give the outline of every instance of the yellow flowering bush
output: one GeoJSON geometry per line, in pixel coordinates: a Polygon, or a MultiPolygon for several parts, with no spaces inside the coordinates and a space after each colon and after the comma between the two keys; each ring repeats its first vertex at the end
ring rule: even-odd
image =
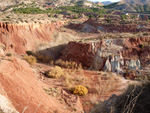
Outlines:
{"type": "Polygon", "coordinates": [[[85,87],[81,85],[76,85],[78,86],[75,86],[73,90],[73,94],[81,96],[86,95],[88,93],[88,89],[85,87]]]}

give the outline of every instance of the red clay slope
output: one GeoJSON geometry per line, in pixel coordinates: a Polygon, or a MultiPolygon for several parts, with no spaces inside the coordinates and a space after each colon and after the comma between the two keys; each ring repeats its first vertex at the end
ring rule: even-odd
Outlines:
{"type": "Polygon", "coordinates": [[[30,50],[34,49],[37,45],[38,44],[41,42],[47,41],[51,41],[52,40],[51,38],[52,32],[54,32],[56,27],[58,27],[62,26],[64,22],[60,21],[56,22],[41,24],[28,24],[24,25],[12,24],[0,23],[0,43],[2,43],[6,46],[6,50],[10,52],[15,52],[19,54],[25,53],[26,50],[30,50]]]}
{"type": "Polygon", "coordinates": [[[27,62],[17,58],[9,58],[9,61],[8,59],[0,61],[0,86],[2,86],[7,95],[16,109],[18,111],[21,113],[24,111],[26,111],[23,113],[53,113],[51,112],[57,110],[57,113],[69,113],[69,111],[63,109],[64,107],[64,105],[60,104],[60,102],[53,97],[47,94],[43,89],[43,88],[47,88],[47,85],[46,85],[37,79],[37,75],[33,73],[33,70],[32,70],[27,62]]]}

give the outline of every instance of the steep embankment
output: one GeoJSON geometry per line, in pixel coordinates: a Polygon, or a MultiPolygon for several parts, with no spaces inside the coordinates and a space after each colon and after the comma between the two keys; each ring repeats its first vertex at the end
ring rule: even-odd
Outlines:
{"type": "MultiPolygon", "coordinates": [[[[47,94],[44,90],[44,88],[48,89],[48,86],[42,82],[43,81],[38,80],[37,75],[33,71],[33,70],[27,62],[23,60],[17,58],[11,57],[13,58],[3,58],[0,63],[0,94],[6,97],[12,102],[12,104],[19,113],[52,113],[56,112],[61,113],[68,113],[70,112],[65,109],[64,110],[65,105],[61,104],[57,99],[47,94]],[[8,68],[9,65],[9,70],[8,68]]],[[[13,107],[7,107],[5,102],[3,106],[1,106],[0,107],[4,111],[8,111],[9,109],[9,113],[16,113],[13,107]]],[[[1,100],[0,103],[0,105],[2,105],[1,103],[3,103],[1,100]]]]}
{"type": "Polygon", "coordinates": [[[58,22],[54,22],[42,24],[23,24],[17,25],[19,24],[14,24],[0,23],[0,43],[4,46],[5,50],[11,52],[15,52],[19,54],[25,53],[26,50],[31,50],[33,49],[39,44],[46,41],[51,41],[52,39],[51,37],[53,32],[56,30],[54,29],[61,26],[65,23],[62,21],[56,21],[58,22]]]}
{"type": "Polygon", "coordinates": [[[149,45],[150,41],[150,37],[142,37],[140,38],[136,38],[116,39],[109,39],[93,41],[83,42],[70,42],[67,47],[63,52],[63,55],[60,57],[64,60],[73,60],[77,62],[82,63],[82,65],[89,68],[89,67],[98,70],[108,71],[119,72],[123,72],[123,69],[140,69],[143,67],[147,66],[150,62],[150,49],[149,45]]]}

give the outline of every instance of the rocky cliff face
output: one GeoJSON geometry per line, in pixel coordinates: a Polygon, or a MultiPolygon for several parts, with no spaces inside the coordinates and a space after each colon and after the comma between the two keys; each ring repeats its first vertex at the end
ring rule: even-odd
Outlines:
{"type": "Polygon", "coordinates": [[[62,26],[64,22],[60,21],[56,22],[54,22],[42,24],[18,24],[14,24],[0,23],[0,41],[1,45],[3,45],[6,51],[13,52],[15,52],[19,54],[25,53],[26,50],[31,50],[36,47],[36,46],[42,42],[49,41],[53,40],[52,39],[51,36],[52,34],[55,30],[55,28],[62,26]]]}
{"type": "Polygon", "coordinates": [[[79,63],[82,63],[83,66],[93,69],[98,70],[106,71],[119,72],[123,72],[124,69],[140,69],[150,63],[150,49],[149,45],[146,46],[145,47],[146,43],[150,44],[150,37],[143,37],[139,38],[135,38],[117,39],[107,39],[99,41],[91,41],[86,43],[76,42],[71,42],[69,43],[67,48],[63,51],[61,58],[64,60],[73,60],[79,63]]]}

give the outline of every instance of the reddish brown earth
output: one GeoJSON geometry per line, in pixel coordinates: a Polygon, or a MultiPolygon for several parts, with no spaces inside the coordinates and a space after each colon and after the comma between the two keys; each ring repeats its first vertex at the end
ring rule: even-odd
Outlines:
{"type": "MultiPolygon", "coordinates": [[[[64,100],[63,104],[67,103],[66,104],[67,109],[70,109],[73,113],[72,109],[80,110],[79,109],[83,108],[85,112],[89,113],[89,112],[95,105],[96,104],[91,104],[91,101],[103,101],[109,99],[112,94],[116,94],[117,95],[122,94],[122,93],[127,87],[130,83],[129,81],[124,79],[125,78],[117,77],[116,79],[111,79],[108,77],[112,77],[113,78],[115,76],[111,73],[107,74],[109,76],[106,76],[103,72],[95,71],[91,71],[85,70],[82,72],[81,72],[77,70],[75,72],[72,76],[76,78],[76,79],[82,77],[87,77],[87,80],[84,84],[84,81],[82,81],[76,84],[77,85],[82,85],[88,87],[88,94],[84,96],[78,96],[78,98],[74,98],[77,96],[71,94],[70,90],[69,92],[67,85],[66,87],[65,84],[64,78],[54,79],[49,78],[45,77],[42,73],[48,70],[51,68],[47,65],[39,64],[39,63],[34,66],[38,69],[38,73],[41,73],[40,76],[40,78],[42,81],[50,86],[55,87],[60,87],[65,90],[67,90],[68,94],[66,93],[63,92],[56,98],[60,99],[60,98],[64,100]],[[101,78],[102,82],[106,83],[110,83],[103,86],[99,86],[99,88],[102,88],[107,93],[100,94],[96,93],[95,90],[95,85],[97,84],[98,80],[98,78],[101,78]],[[112,90],[107,92],[107,87],[108,89],[110,88],[112,88],[109,86],[113,86],[112,90]],[[81,104],[79,104],[78,99],[79,99],[81,104]],[[79,106],[81,107],[76,107],[79,106]],[[115,89],[114,87],[115,85],[115,89]],[[65,95],[67,94],[67,96],[65,95]],[[39,67],[41,68],[38,68],[39,67]]],[[[78,113],[79,113],[79,111],[75,111],[78,113]]]]}
{"type": "MultiPolygon", "coordinates": [[[[49,65],[42,64],[38,64],[34,66],[29,66],[29,64],[25,61],[13,56],[14,57],[1,57],[0,64],[0,88],[6,92],[6,94],[0,93],[9,99],[12,103],[12,104],[18,112],[33,113],[83,113],[83,110],[89,112],[94,105],[86,104],[92,99],[91,95],[97,82],[99,76],[105,82],[110,81],[105,75],[95,71],[83,71],[85,76],[89,78],[88,85],[89,94],[82,97],[75,96],[68,91],[66,86],[64,86],[64,78],[56,79],[52,79],[45,77],[43,73],[50,69],[49,65]],[[53,96],[48,94],[44,89],[48,89],[51,87],[57,87],[61,93],[57,96],[53,96]]],[[[1,23],[0,26],[0,42],[5,45],[5,52],[13,52],[19,54],[24,54],[26,50],[31,50],[35,48],[39,44],[43,42],[52,41],[51,35],[56,32],[55,28],[62,26],[64,22],[55,22],[50,24],[22,25],[7,24],[1,23]]],[[[96,45],[93,49],[93,42],[84,43],[76,42],[70,42],[67,47],[63,52],[61,58],[64,60],[73,60],[79,63],[81,63],[86,67],[90,67],[94,59],[96,53],[99,48],[107,46],[104,41],[98,41],[94,43],[96,45]]],[[[134,59],[138,58],[143,61],[143,65],[146,63],[150,62],[149,58],[150,54],[150,48],[147,46],[143,48],[139,48],[139,44],[150,43],[150,37],[140,37],[142,38],[129,39],[131,38],[124,39],[120,39],[116,40],[116,45],[122,45],[123,49],[122,54],[125,59],[134,59]]],[[[99,101],[105,100],[109,98],[113,94],[118,94],[122,93],[122,90],[128,86],[128,81],[121,80],[116,82],[116,86],[114,90],[107,93],[108,94],[102,95],[96,94],[99,101]]],[[[73,76],[76,78],[80,77],[80,72],[76,72],[73,76]]],[[[2,50],[0,54],[4,55],[2,50]]]]}
{"type": "Polygon", "coordinates": [[[57,111],[59,113],[69,113],[71,112],[66,109],[63,108],[66,107],[62,104],[55,98],[49,95],[45,92],[43,88],[48,88],[48,86],[40,81],[41,80],[38,80],[37,76],[27,62],[17,58],[11,57],[13,58],[7,58],[3,60],[1,60],[0,65],[0,84],[6,93],[9,99],[12,103],[18,112],[19,111],[20,113],[24,111],[26,112],[24,113],[52,113],[57,111]]]}
{"type": "MultiPolygon", "coordinates": [[[[64,80],[63,78],[57,79],[48,78],[43,75],[43,73],[51,68],[49,65],[42,64],[38,64],[34,66],[31,67],[27,62],[19,58],[13,57],[3,57],[2,59],[1,57],[0,68],[0,88],[1,88],[0,93],[9,99],[14,107],[18,112],[31,113],[56,113],[54,112],[61,113],[83,113],[83,109],[85,110],[84,111],[88,112],[92,109],[94,105],[90,104],[87,104],[93,99],[91,96],[92,94],[97,96],[96,97],[97,101],[102,101],[107,99],[113,94],[118,94],[122,93],[122,90],[128,86],[128,81],[119,78],[117,83],[116,81],[115,84],[116,88],[104,95],[97,94],[93,94],[92,88],[93,90],[95,83],[97,83],[98,77],[102,77],[100,78],[105,81],[109,81],[109,80],[106,76],[101,73],[94,71],[84,71],[84,76],[88,77],[89,79],[87,86],[89,86],[89,94],[88,94],[84,96],[78,96],[71,94],[71,92],[67,90],[67,88],[64,84],[64,80]],[[50,87],[54,88],[58,88],[59,92],[56,96],[47,94],[47,92],[43,89],[49,89],[50,87]],[[5,91],[5,94],[1,92],[2,92],[5,91]]],[[[71,76],[78,77],[82,76],[81,75],[80,71],[78,71],[71,76]]]]}
{"type": "Polygon", "coordinates": [[[5,45],[5,49],[10,52],[14,52],[20,54],[25,53],[26,50],[31,50],[35,49],[36,46],[42,42],[50,41],[52,40],[51,36],[54,31],[57,31],[54,29],[61,26],[65,23],[62,21],[57,21],[59,22],[54,22],[47,24],[30,24],[22,25],[12,24],[0,23],[0,42],[5,45]]]}

